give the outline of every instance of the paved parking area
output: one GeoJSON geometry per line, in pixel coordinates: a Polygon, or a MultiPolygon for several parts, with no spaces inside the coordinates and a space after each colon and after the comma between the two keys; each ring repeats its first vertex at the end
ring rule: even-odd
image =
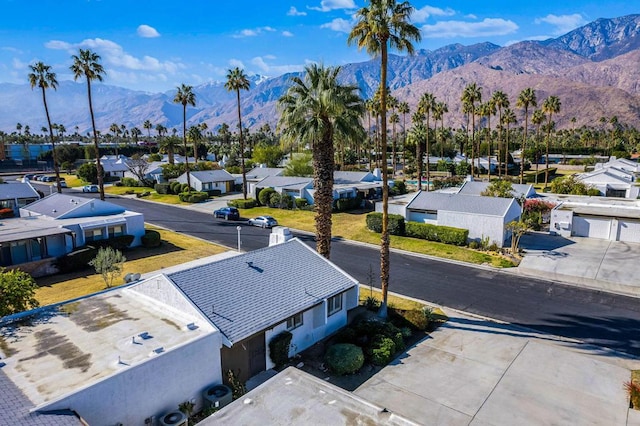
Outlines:
{"type": "Polygon", "coordinates": [[[640,368],[640,361],[626,359],[616,354],[510,326],[454,312],[449,321],[358,388],[354,393],[393,412],[424,425],[640,425],[640,412],[628,409],[628,400],[622,384],[630,378],[630,368],[640,368]]]}
{"type": "Polygon", "coordinates": [[[640,244],[589,238],[572,237],[571,239],[540,233],[522,236],[521,247],[527,252],[517,270],[519,273],[613,292],[635,296],[640,296],[640,281],[637,277],[635,266],[640,258],[640,244]]]}

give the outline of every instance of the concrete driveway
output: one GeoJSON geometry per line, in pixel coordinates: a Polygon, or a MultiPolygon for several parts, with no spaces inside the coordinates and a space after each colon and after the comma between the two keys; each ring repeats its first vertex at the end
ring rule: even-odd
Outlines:
{"type": "Polygon", "coordinates": [[[527,252],[517,269],[518,273],[570,283],[592,288],[634,296],[640,296],[640,281],[637,277],[636,266],[640,253],[640,244],[589,238],[552,236],[544,233],[533,233],[522,237],[520,246],[527,252]]]}
{"type": "Polygon", "coordinates": [[[453,312],[449,322],[442,326],[429,337],[413,347],[358,388],[354,393],[393,412],[424,425],[640,425],[640,412],[631,409],[622,384],[630,379],[630,368],[640,368],[640,361],[626,359],[614,353],[479,318],[453,312]]]}

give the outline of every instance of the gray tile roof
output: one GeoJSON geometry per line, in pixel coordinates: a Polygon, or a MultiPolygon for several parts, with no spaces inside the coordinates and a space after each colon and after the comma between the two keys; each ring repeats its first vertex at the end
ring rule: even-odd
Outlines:
{"type": "MultiPolygon", "coordinates": [[[[459,192],[460,194],[471,195],[479,195],[489,187],[489,182],[474,181],[470,181],[464,183],[459,192]]],[[[512,194],[517,198],[523,197],[527,197],[533,190],[533,186],[529,184],[512,184],[513,189],[512,194]]]]}
{"type": "Polygon", "coordinates": [[[416,196],[411,203],[407,204],[407,209],[412,210],[423,210],[446,211],[461,212],[481,215],[504,216],[507,212],[512,204],[517,202],[512,198],[508,198],[488,197],[473,195],[441,193],[435,192],[425,192],[423,191],[416,196]]]}
{"type": "Polygon", "coordinates": [[[269,176],[257,183],[256,187],[260,188],[264,188],[271,187],[271,188],[290,187],[304,185],[308,185],[313,182],[313,178],[307,177],[298,177],[276,176],[269,176]]]}
{"type": "Polygon", "coordinates": [[[315,306],[324,299],[353,287],[357,282],[353,277],[349,276],[298,239],[293,239],[288,242],[250,252],[230,258],[167,275],[221,332],[233,343],[243,339],[283,321],[295,314],[315,306]]]}
{"type": "Polygon", "coordinates": [[[205,183],[210,182],[235,181],[234,177],[225,170],[207,170],[205,171],[198,171],[190,172],[191,177],[205,183]]]}
{"type": "MultiPolygon", "coordinates": [[[[59,218],[63,217],[68,218],[77,217],[73,215],[73,210],[81,210],[82,207],[92,202],[95,203],[95,209],[96,215],[114,214],[123,213],[125,209],[112,203],[90,198],[85,198],[75,195],[71,196],[66,194],[54,193],[24,207],[23,209],[39,214],[55,218],[59,218]]],[[[88,215],[84,214],[79,217],[85,217],[88,215]]]]}
{"type": "Polygon", "coordinates": [[[364,181],[371,181],[375,180],[373,175],[369,172],[342,171],[334,171],[334,183],[342,184],[363,182],[364,181]]]}
{"type": "Polygon", "coordinates": [[[15,182],[6,182],[0,185],[0,200],[30,198],[38,198],[40,197],[38,193],[29,183],[15,182]]]}
{"type": "Polygon", "coordinates": [[[43,426],[77,426],[82,425],[79,419],[70,411],[66,411],[46,413],[29,413],[34,405],[3,371],[0,366],[0,425],[43,426]]]}
{"type": "Polygon", "coordinates": [[[256,167],[246,173],[247,179],[261,179],[270,176],[280,176],[284,173],[284,169],[282,168],[256,167]]]}

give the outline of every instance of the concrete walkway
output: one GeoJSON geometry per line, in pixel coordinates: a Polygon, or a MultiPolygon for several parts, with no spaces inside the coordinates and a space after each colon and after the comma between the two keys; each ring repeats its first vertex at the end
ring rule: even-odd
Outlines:
{"type": "Polygon", "coordinates": [[[640,426],[640,411],[631,410],[622,384],[630,379],[630,369],[640,369],[640,362],[602,349],[583,345],[457,312],[448,312],[451,316],[449,321],[420,343],[409,349],[397,359],[355,390],[355,394],[421,424],[430,425],[577,425],[640,426]]]}

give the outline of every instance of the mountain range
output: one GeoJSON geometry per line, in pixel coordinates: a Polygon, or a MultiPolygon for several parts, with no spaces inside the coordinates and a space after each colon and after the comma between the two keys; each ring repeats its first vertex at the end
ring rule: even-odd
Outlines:
{"type": "MultiPolygon", "coordinates": [[[[599,19],[559,37],[542,41],[523,41],[503,47],[490,43],[469,45],[453,44],[434,50],[420,50],[409,56],[389,55],[388,85],[395,97],[408,103],[414,112],[422,93],[429,92],[449,105],[443,124],[457,128],[463,125],[465,118],[461,111],[460,97],[465,86],[473,82],[482,87],[482,100],[487,100],[495,90],[501,90],[507,94],[519,120],[523,113],[515,105],[518,92],[528,87],[535,89],[539,107],[547,96],[556,95],[562,103],[561,112],[554,116],[558,129],[584,125],[598,127],[601,117],[617,117],[619,123],[640,129],[640,13],[611,19],[599,19]]],[[[92,87],[96,126],[105,134],[112,123],[141,129],[145,119],[172,129],[182,127],[182,106],[172,103],[175,92],[149,93],[96,83],[92,87]]],[[[285,93],[292,77],[300,72],[269,78],[256,75],[250,76],[251,90],[242,93],[243,126],[255,128],[267,123],[274,129],[278,118],[276,102],[285,93]]],[[[16,131],[16,123],[27,125],[36,133],[46,124],[40,95],[27,84],[0,83],[0,130],[10,133],[16,131]]],[[[234,129],[237,125],[235,94],[225,90],[223,82],[212,82],[194,87],[196,107],[187,109],[188,126],[205,122],[210,129],[216,129],[224,122],[234,129]]],[[[85,82],[61,81],[57,90],[46,92],[53,121],[64,124],[69,134],[77,128],[82,135],[90,129],[85,82]]],[[[340,77],[343,83],[358,84],[364,98],[370,98],[377,88],[380,74],[379,59],[343,65],[340,77]]]]}

